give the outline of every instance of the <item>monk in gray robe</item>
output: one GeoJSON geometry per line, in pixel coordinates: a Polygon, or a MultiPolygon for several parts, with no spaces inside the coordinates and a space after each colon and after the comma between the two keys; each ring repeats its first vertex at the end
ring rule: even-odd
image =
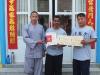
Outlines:
{"type": "Polygon", "coordinates": [[[25,64],[24,69],[25,67],[25,73],[28,75],[42,75],[43,73],[43,58],[45,50],[43,49],[45,48],[44,45],[43,40],[44,42],[44,30],[42,25],[38,24],[38,13],[35,11],[33,11],[30,16],[31,22],[30,24],[24,26],[22,31],[23,37],[23,39],[26,44],[25,59],[25,64]]]}

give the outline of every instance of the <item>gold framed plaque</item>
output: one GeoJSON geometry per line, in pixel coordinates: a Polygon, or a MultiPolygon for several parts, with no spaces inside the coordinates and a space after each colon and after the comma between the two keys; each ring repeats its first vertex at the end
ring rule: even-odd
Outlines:
{"type": "Polygon", "coordinates": [[[56,33],[48,33],[47,35],[46,33],[47,43],[46,45],[48,46],[51,45],[57,45],[57,44],[69,46],[82,46],[81,42],[83,39],[83,37],[81,36],[74,36],[60,35],[56,35],[56,33]]]}

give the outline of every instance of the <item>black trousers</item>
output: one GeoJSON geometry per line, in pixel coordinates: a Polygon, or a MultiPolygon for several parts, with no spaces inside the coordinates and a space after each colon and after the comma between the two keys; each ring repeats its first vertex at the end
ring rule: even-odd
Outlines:
{"type": "Polygon", "coordinates": [[[62,75],[62,63],[63,55],[53,56],[47,54],[46,56],[45,67],[45,75],[62,75]]]}
{"type": "Polygon", "coordinates": [[[75,60],[74,58],[73,63],[73,75],[90,75],[89,68],[90,70],[90,60],[83,61],[75,60]]]}

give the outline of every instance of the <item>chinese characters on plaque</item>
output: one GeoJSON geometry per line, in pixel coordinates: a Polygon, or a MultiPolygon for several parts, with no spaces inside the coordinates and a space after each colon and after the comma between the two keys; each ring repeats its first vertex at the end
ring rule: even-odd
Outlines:
{"type": "Polygon", "coordinates": [[[57,44],[71,46],[82,46],[81,42],[83,39],[83,37],[81,36],[74,36],[60,35],[56,35],[56,33],[47,33],[46,36],[47,43],[46,46],[53,45],[57,45],[57,44]]]}

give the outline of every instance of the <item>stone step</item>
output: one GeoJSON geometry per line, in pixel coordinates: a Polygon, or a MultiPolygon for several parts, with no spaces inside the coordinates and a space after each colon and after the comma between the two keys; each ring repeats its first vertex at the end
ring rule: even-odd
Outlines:
{"type": "MultiPolygon", "coordinates": [[[[20,64],[15,64],[3,65],[3,68],[0,68],[0,75],[25,75],[24,70],[24,64],[22,63],[20,64]]],[[[90,74],[91,75],[100,75],[100,64],[91,63],[90,74]]],[[[62,75],[72,75],[72,64],[70,63],[68,64],[63,64],[62,73],[62,75]]]]}
{"type": "MultiPolygon", "coordinates": [[[[24,68],[1,68],[0,71],[0,75],[25,75],[24,70],[24,68]]],[[[91,74],[89,75],[100,75],[100,68],[90,68],[90,72],[91,74]]],[[[63,75],[72,75],[72,68],[63,68],[62,71],[63,75]]]]}
{"type": "MultiPolygon", "coordinates": [[[[6,64],[2,66],[5,68],[24,68],[24,63],[19,63],[21,64],[6,64]]],[[[63,64],[62,67],[65,68],[72,68],[72,64],[70,63],[68,64],[63,64]]],[[[100,64],[92,63],[90,65],[91,68],[99,67],[100,69],[100,64]]]]}
{"type": "MultiPolygon", "coordinates": [[[[12,72],[16,72],[14,73],[20,72],[24,72],[24,68],[2,68],[1,67],[0,72],[8,72],[6,73],[12,72]]],[[[72,68],[62,68],[62,72],[72,72],[72,68]]],[[[90,68],[90,72],[100,72],[100,68],[90,68]]]]}

